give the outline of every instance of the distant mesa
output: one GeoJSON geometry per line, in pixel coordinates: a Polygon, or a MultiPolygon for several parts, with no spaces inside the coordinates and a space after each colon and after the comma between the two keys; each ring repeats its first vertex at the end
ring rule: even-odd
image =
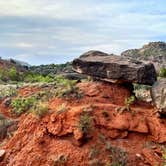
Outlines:
{"type": "Polygon", "coordinates": [[[73,70],[79,73],[86,74],[95,78],[96,78],[110,82],[119,83],[129,82],[130,83],[135,83],[151,85],[157,80],[156,72],[153,64],[149,63],[145,63],[134,59],[118,56],[112,54],[110,55],[106,53],[104,53],[100,51],[90,51],[85,53],[78,58],[74,60],[72,64],[73,66],[73,70]]]}

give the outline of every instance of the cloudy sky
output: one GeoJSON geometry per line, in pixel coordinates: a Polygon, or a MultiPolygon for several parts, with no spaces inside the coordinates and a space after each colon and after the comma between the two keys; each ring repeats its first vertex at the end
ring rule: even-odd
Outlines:
{"type": "Polygon", "coordinates": [[[0,56],[4,58],[14,58],[25,61],[31,64],[63,63],[67,61],[71,61],[72,59],[89,50],[99,50],[111,53],[119,54],[126,49],[140,47],[144,44],[150,41],[166,41],[166,4],[165,0],[5,0],[0,0],[0,56]]]}

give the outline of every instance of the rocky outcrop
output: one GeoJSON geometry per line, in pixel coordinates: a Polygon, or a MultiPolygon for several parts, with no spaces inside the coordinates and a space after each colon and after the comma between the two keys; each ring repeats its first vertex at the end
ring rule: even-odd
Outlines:
{"type": "Polygon", "coordinates": [[[149,61],[153,63],[154,64],[157,71],[159,71],[161,67],[162,68],[166,68],[166,43],[164,42],[150,42],[150,43],[143,46],[142,48],[138,49],[133,49],[127,50],[121,53],[122,56],[127,57],[133,58],[139,60],[149,61]]]}
{"type": "Polygon", "coordinates": [[[135,83],[145,84],[152,85],[156,80],[156,73],[153,64],[147,63],[146,64],[142,62],[135,60],[122,57],[113,55],[111,55],[98,51],[91,51],[82,55],[78,58],[73,61],[73,68],[76,72],[89,75],[95,78],[99,78],[99,79],[111,82],[118,83],[122,83],[126,82],[135,83]]]}
{"type": "Polygon", "coordinates": [[[8,134],[14,132],[16,130],[18,122],[14,120],[12,120],[6,117],[2,114],[0,112],[0,141],[1,141],[6,138],[8,134]]]}
{"type": "Polygon", "coordinates": [[[0,150],[0,162],[2,160],[5,154],[5,150],[0,150]]]}
{"type": "Polygon", "coordinates": [[[152,86],[151,93],[152,99],[154,103],[158,109],[160,113],[166,115],[166,78],[165,80],[164,78],[159,80],[152,86]]]}
{"type": "Polygon", "coordinates": [[[62,76],[67,79],[72,80],[76,80],[81,81],[83,79],[87,79],[87,76],[85,75],[74,72],[69,72],[71,73],[63,73],[62,76]]]}

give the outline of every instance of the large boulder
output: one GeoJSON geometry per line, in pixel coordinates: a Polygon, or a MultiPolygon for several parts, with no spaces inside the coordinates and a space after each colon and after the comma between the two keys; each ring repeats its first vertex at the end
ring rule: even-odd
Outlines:
{"type": "Polygon", "coordinates": [[[159,80],[152,86],[151,93],[152,99],[157,108],[158,108],[159,112],[160,113],[164,115],[166,115],[166,79],[164,78],[159,80]]]}
{"type": "Polygon", "coordinates": [[[73,64],[73,70],[79,73],[86,74],[99,79],[111,82],[118,83],[128,82],[133,83],[137,83],[151,85],[156,81],[156,72],[154,67],[153,64],[149,63],[144,63],[137,60],[131,59],[124,57],[114,55],[110,55],[99,51],[89,51],[73,61],[72,66],[73,64]]]}

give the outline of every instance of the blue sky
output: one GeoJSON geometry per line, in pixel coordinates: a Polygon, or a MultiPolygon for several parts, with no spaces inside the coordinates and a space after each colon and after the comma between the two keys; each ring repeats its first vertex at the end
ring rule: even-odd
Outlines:
{"type": "Polygon", "coordinates": [[[0,0],[0,56],[4,58],[15,58],[36,65],[40,64],[59,63],[63,63],[71,60],[85,52],[91,50],[100,50],[109,53],[119,54],[126,49],[137,48],[150,41],[166,41],[166,4],[165,0],[6,0],[0,0]]]}

